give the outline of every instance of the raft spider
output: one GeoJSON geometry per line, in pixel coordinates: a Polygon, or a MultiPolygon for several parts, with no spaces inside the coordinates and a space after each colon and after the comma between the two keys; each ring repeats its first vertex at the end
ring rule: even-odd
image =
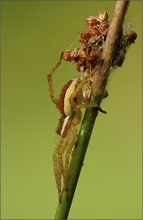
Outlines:
{"type": "Polygon", "coordinates": [[[62,53],[59,61],[47,76],[49,85],[50,92],[50,96],[53,102],[55,103],[61,114],[58,125],[56,129],[56,133],[60,135],[60,138],[54,150],[53,156],[54,172],[57,187],[59,196],[59,202],[61,202],[61,198],[62,194],[61,190],[62,186],[62,177],[63,179],[63,188],[64,194],[66,199],[68,199],[68,192],[67,181],[68,181],[67,177],[71,156],[72,151],[74,146],[75,146],[78,132],[77,125],[81,122],[82,118],[81,108],[97,108],[100,112],[107,113],[101,109],[97,104],[92,104],[88,103],[91,93],[91,85],[92,81],[91,78],[92,74],[87,74],[83,77],[77,77],[73,79],[68,81],[62,89],[59,98],[55,98],[54,94],[54,90],[52,78],[52,75],[61,63],[62,57],[62,53]],[[82,90],[84,84],[88,85],[86,89],[82,90]]]}

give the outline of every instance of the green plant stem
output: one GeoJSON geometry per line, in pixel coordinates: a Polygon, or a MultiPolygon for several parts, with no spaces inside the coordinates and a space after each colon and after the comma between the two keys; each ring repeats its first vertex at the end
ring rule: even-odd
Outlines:
{"type": "MultiPolygon", "coordinates": [[[[83,163],[90,138],[94,124],[95,121],[98,114],[98,110],[90,108],[91,109],[86,109],[86,110],[80,130],[77,141],[77,144],[72,155],[72,159],[70,165],[68,175],[68,199],[66,200],[63,192],[62,196],[62,199],[58,206],[55,217],[55,219],[67,219],[76,187],[83,163]]],[[[110,62],[113,56],[114,46],[115,48],[115,42],[122,26],[124,16],[126,12],[129,3],[130,2],[122,0],[124,1],[117,1],[111,23],[108,32],[103,52],[103,62],[95,71],[96,73],[94,79],[94,86],[93,90],[91,103],[93,103],[100,104],[102,99],[102,95],[105,89],[110,70],[110,62]]]]}

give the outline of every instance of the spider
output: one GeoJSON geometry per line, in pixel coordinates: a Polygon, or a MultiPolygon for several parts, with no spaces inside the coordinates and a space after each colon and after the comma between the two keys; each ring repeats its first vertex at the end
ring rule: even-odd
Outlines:
{"type": "Polygon", "coordinates": [[[63,189],[66,199],[68,198],[67,177],[71,156],[72,151],[76,143],[77,136],[78,132],[77,125],[81,122],[82,118],[81,108],[97,108],[100,112],[107,113],[101,109],[97,104],[92,104],[88,103],[91,95],[92,73],[87,74],[83,77],[77,77],[73,79],[68,81],[62,89],[58,99],[54,95],[54,90],[52,78],[52,75],[61,63],[63,53],[62,53],[59,61],[47,76],[49,85],[50,92],[50,96],[53,102],[55,103],[61,114],[58,125],[56,129],[56,133],[61,136],[54,150],[53,156],[54,172],[57,187],[58,191],[59,202],[61,202],[61,197],[62,179],[63,177],[63,189]],[[86,83],[87,87],[83,91],[83,87],[86,83]]]}

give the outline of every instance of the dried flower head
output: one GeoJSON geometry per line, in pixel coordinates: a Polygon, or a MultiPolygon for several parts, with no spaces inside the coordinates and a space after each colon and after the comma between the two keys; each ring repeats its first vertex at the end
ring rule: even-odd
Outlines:
{"type": "MultiPolygon", "coordinates": [[[[72,51],[68,50],[64,51],[63,56],[62,58],[67,61],[73,62],[77,65],[76,66],[77,71],[81,72],[85,72],[87,69],[89,73],[90,72],[95,68],[95,66],[102,62],[102,54],[104,47],[105,42],[109,27],[110,26],[108,20],[108,15],[106,11],[102,11],[104,12],[99,12],[99,16],[89,16],[86,20],[87,25],[87,29],[83,31],[81,31],[79,36],[79,40],[82,44],[81,48],[76,48],[72,51]]],[[[131,31],[125,35],[121,29],[119,36],[117,40],[114,56],[113,60],[112,60],[111,64],[113,67],[117,66],[121,66],[124,60],[126,52],[127,47],[132,43],[134,43],[135,39],[136,39],[137,35],[134,31],[131,31]]]]}

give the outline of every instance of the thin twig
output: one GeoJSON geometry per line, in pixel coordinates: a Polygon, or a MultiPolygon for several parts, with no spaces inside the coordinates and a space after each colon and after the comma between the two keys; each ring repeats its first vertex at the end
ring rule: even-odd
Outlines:
{"type": "MultiPolygon", "coordinates": [[[[82,166],[90,138],[94,124],[95,121],[98,114],[98,110],[96,109],[91,108],[86,110],[77,141],[77,145],[74,150],[72,157],[68,174],[68,200],[65,199],[64,195],[62,195],[62,198],[61,203],[59,203],[55,217],[55,219],[67,219],[76,187],[82,166]]],[[[102,95],[105,89],[107,82],[110,70],[111,61],[114,55],[113,52],[114,52],[115,44],[117,38],[119,34],[128,5],[129,5],[129,1],[121,0],[123,1],[117,1],[111,23],[108,31],[107,38],[105,42],[103,53],[103,61],[100,65],[98,69],[99,70],[95,69],[96,73],[94,77],[94,83],[93,94],[91,102],[93,102],[97,104],[100,104],[102,99],[102,95]]]]}

